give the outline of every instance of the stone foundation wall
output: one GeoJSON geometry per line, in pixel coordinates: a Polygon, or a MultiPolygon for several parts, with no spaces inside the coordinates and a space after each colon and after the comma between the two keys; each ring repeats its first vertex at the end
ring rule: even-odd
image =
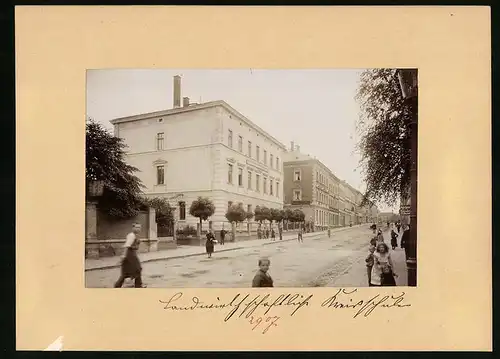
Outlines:
{"type": "MultiPolygon", "coordinates": [[[[90,241],[86,243],[85,254],[87,258],[96,258],[117,256],[121,256],[124,250],[123,246],[126,240],[98,240],[96,241],[90,241]]],[[[141,240],[138,252],[140,253],[144,253],[161,250],[174,249],[178,247],[173,237],[164,237],[157,240],[151,240],[145,239],[141,240]]]]}

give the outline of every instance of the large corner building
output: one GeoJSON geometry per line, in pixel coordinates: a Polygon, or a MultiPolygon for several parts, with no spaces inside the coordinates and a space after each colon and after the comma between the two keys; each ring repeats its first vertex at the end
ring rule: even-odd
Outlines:
{"type": "Polygon", "coordinates": [[[229,205],[239,203],[243,204],[246,210],[253,211],[256,205],[263,205],[272,208],[283,208],[283,158],[286,151],[286,147],[224,101],[218,101],[196,104],[190,103],[188,98],[181,99],[180,77],[176,76],[174,80],[174,107],[168,110],[131,116],[112,120],[116,136],[122,138],[128,147],[126,161],[140,170],[137,174],[145,186],[145,192],[147,196],[167,198],[172,206],[177,208],[175,213],[180,225],[196,225],[198,219],[189,215],[189,208],[192,202],[200,196],[211,198],[216,208],[215,214],[210,218],[216,230],[226,221],[225,214],[229,205]]]}

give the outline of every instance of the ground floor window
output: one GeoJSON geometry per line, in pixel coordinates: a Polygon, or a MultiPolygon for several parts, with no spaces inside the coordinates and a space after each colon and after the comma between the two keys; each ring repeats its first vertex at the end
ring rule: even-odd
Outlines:
{"type": "Polygon", "coordinates": [[[186,218],[186,203],[182,201],[183,202],[179,202],[179,219],[181,220],[185,220],[186,218]]]}

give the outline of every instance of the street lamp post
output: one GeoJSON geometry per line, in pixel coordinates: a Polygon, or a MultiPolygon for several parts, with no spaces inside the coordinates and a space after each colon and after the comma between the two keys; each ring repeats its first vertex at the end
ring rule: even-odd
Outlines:
{"type": "Polygon", "coordinates": [[[418,181],[417,177],[418,151],[418,69],[398,69],[397,74],[402,93],[404,99],[410,103],[411,107],[410,137],[411,145],[410,190],[410,229],[409,244],[407,250],[408,286],[416,286],[417,282],[417,187],[418,181]]]}

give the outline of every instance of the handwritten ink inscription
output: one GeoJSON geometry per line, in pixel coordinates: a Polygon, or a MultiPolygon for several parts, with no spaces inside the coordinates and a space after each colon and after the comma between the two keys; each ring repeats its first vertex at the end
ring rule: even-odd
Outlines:
{"type": "Polygon", "coordinates": [[[263,334],[267,333],[267,332],[270,328],[274,326],[278,327],[277,321],[281,318],[277,316],[269,316],[265,318],[263,317],[258,317],[254,318],[254,316],[251,316],[249,322],[252,326],[252,330],[255,330],[260,324],[264,325],[260,326],[259,330],[263,328],[262,333],[263,334]]]}
{"type": "Polygon", "coordinates": [[[352,318],[356,318],[360,315],[367,317],[377,308],[400,308],[412,306],[412,305],[403,303],[405,294],[405,291],[396,296],[392,295],[391,296],[387,295],[381,297],[380,293],[367,300],[361,299],[357,301],[348,296],[357,292],[357,289],[350,291],[343,289],[339,289],[334,295],[328,298],[321,303],[321,307],[335,309],[358,309],[352,318]],[[345,298],[346,295],[349,298],[345,298]]]}
{"type": "MultiPolygon", "coordinates": [[[[218,296],[214,302],[203,302],[199,297],[195,296],[186,301],[182,292],[178,292],[168,299],[159,301],[165,310],[174,311],[184,311],[221,310],[225,313],[224,322],[228,322],[232,319],[239,318],[247,320],[253,331],[259,331],[263,334],[267,333],[270,329],[277,326],[281,318],[270,313],[275,307],[290,308],[288,316],[293,317],[299,310],[311,306],[313,295],[293,294],[281,294],[275,297],[270,294],[256,295],[238,293],[229,301],[221,301],[218,296]]],[[[383,308],[388,309],[397,309],[411,307],[410,303],[405,302],[405,292],[395,295],[383,295],[377,294],[368,299],[356,298],[357,290],[338,289],[334,294],[318,303],[320,308],[328,310],[352,310],[353,318],[368,317],[377,309],[383,308]]]]}

